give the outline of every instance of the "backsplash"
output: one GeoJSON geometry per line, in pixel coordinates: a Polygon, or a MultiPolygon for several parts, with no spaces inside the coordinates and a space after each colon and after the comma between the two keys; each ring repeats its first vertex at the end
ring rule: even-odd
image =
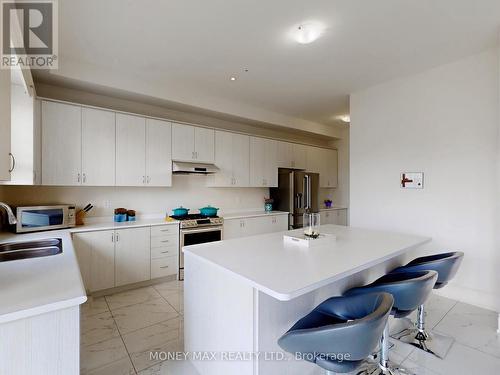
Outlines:
{"type": "Polygon", "coordinates": [[[112,216],[114,208],[123,207],[136,210],[138,215],[143,215],[165,213],[181,205],[189,209],[193,212],[197,212],[199,208],[209,205],[219,208],[223,211],[264,209],[264,197],[269,195],[269,188],[211,188],[206,186],[207,177],[200,175],[173,175],[173,187],[163,188],[123,187],[59,187],[37,186],[0,186],[0,197],[7,203],[14,206],[19,205],[33,205],[62,203],[75,204],[79,207],[83,207],[88,203],[93,203],[95,207],[88,216],[112,216]]]}

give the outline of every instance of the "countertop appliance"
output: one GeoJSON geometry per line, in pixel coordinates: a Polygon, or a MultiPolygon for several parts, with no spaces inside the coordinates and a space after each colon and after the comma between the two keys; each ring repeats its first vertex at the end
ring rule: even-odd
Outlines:
{"type": "Polygon", "coordinates": [[[279,168],[278,177],[278,187],[269,189],[271,197],[274,201],[274,209],[289,212],[289,225],[290,229],[303,228],[303,214],[307,212],[319,212],[319,174],[305,171],[301,171],[289,169],[279,168]]]}
{"type": "Polygon", "coordinates": [[[182,249],[185,246],[222,240],[223,236],[223,218],[217,216],[209,217],[203,216],[200,214],[189,214],[185,216],[169,216],[172,218],[180,221],[179,229],[180,233],[179,262],[179,280],[184,280],[184,255],[182,249]]]}
{"type": "Polygon", "coordinates": [[[20,206],[16,207],[16,213],[17,223],[12,227],[16,233],[22,233],[60,229],[74,227],[76,224],[76,218],[75,213],[76,209],[75,205],[49,205],[45,206],[20,206]]]}

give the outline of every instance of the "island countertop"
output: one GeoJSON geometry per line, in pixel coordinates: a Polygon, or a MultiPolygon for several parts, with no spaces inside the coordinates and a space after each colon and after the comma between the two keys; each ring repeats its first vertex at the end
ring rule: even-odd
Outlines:
{"type": "MultiPolygon", "coordinates": [[[[320,232],[334,234],[338,237],[327,244],[310,248],[304,248],[297,245],[284,244],[283,238],[284,232],[274,233],[183,247],[187,256],[194,256],[219,267],[244,280],[258,290],[279,300],[287,301],[346,277],[389,260],[430,241],[428,237],[333,225],[323,225],[320,232]]],[[[300,233],[300,229],[288,233],[300,233]]]]}

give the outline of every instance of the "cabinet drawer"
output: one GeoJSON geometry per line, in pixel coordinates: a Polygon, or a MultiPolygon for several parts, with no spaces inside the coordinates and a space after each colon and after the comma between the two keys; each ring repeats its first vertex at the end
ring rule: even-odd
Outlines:
{"type": "Polygon", "coordinates": [[[161,226],[152,226],[151,229],[151,237],[155,237],[160,236],[169,235],[173,234],[178,235],[179,230],[177,225],[163,225],[161,226]]]}
{"type": "Polygon", "coordinates": [[[151,240],[151,248],[160,247],[173,246],[177,246],[178,242],[178,237],[175,235],[163,235],[165,236],[152,237],[151,240]]]}
{"type": "Polygon", "coordinates": [[[151,258],[153,259],[166,257],[177,256],[179,251],[178,247],[176,246],[168,246],[164,247],[159,247],[151,248],[151,258]]]}
{"type": "Polygon", "coordinates": [[[178,257],[173,256],[171,257],[162,258],[156,259],[151,259],[151,279],[177,274],[178,270],[178,257]]]}

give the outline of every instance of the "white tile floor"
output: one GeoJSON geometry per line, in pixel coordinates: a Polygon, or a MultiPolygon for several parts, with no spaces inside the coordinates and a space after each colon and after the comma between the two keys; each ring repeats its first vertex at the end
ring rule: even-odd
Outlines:
{"type": "MultiPolygon", "coordinates": [[[[161,362],[149,359],[149,351],[183,351],[183,282],[173,281],[165,283],[116,294],[91,300],[82,307],[82,326],[81,375],[186,375],[197,374],[190,364],[185,362],[161,362]]],[[[411,370],[418,375],[449,375],[474,374],[483,375],[500,373],[500,339],[496,332],[497,324],[497,313],[433,295],[427,305],[427,325],[435,331],[455,338],[456,340],[445,360],[439,360],[407,345],[396,342],[390,354],[391,360],[411,370]]]]}

